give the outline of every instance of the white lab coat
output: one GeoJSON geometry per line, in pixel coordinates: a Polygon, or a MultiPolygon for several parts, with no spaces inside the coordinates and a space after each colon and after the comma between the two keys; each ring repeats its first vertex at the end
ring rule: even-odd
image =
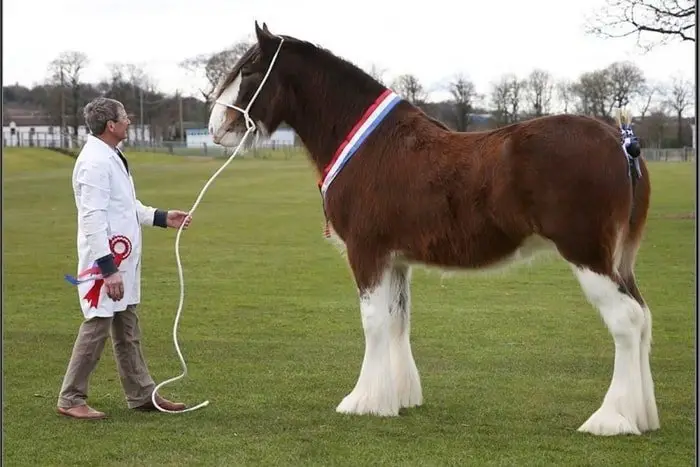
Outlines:
{"type": "Polygon", "coordinates": [[[86,143],[81,150],[74,167],[72,181],[78,217],[77,243],[78,259],[78,273],[92,266],[96,259],[115,252],[110,249],[110,240],[118,236],[126,237],[131,246],[131,251],[118,267],[122,274],[124,286],[124,297],[116,302],[106,295],[106,285],[102,285],[97,306],[93,307],[84,297],[95,284],[94,280],[77,285],[82,312],[86,320],[95,317],[112,317],[114,313],[125,310],[127,305],[140,303],[140,284],[142,241],[141,225],[153,225],[156,209],[142,204],[136,197],[133,179],[114,149],[98,138],[89,135],[86,143]]]}

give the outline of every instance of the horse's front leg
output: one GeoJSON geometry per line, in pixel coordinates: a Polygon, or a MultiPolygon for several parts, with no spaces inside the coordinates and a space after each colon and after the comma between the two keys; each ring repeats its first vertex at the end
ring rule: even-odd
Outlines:
{"type": "Polygon", "coordinates": [[[359,376],[354,388],[337,407],[337,412],[352,414],[370,414],[382,416],[398,416],[400,404],[392,361],[392,347],[396,348],[395,336],[391,334],[396,332],[392,325],[391,306],[393,300],[392,291],[392,266],[388,264],[377,267],[375,271],[368,270],[367,261],[352,257],[353,253],[349,248],[349,259],[354,271],[358,287],[361,317],[365,340],[365,350],[359,376]]]}

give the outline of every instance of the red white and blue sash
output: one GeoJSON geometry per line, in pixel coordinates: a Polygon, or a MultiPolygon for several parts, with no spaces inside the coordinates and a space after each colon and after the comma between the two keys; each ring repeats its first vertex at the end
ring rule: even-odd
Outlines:
{"type": "Polygon", "coordinates": [[[389,113],[401,100],[400,96],[391,90],[387,88],[367,109],[339,146],[330,162],[324,170],[322,178],[319,184],[321,194],[324,199],[327,191],[332,182],[345,165],[360,147],[369,135],[373,132],[389,113]]]}

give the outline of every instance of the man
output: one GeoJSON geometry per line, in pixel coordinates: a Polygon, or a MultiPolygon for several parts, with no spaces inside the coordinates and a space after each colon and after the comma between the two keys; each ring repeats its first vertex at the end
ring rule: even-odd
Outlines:
{"type": "MultiPolygon", "coordinates": [[[[104,413],[91,408],[86,403],[89,378],[100,358],[107,338],[111,331],[114,353],[122,385],[129,408],[141,410],[156,410],[151,400],[155,384],[149,373],[140,348],[141,336],[136,308],[140,300],[140,271],[142,247],[141,225],[176,228],[189,226],[190,218],[186,212],[174,210],[166,211],[143,205],[137,198],[127,160],[118,148],[119,143],[125,139],[130,122],[122,104],[116,100],[100,97],[91,102],[84,108],[84,117],[90,134],[76,161],[72,181],[78,217],[77,247],[78,251],[78,271],[88,278],[84,282],[76,281],[84,319],[79,330],[58,399],[58,413],[78,419],[99,419],[107,417],[104,413]],[[101,274],[103,279],[90,280],[95,274],[101,274]]],[[[184,404],[171,402],[156,394],[158,405],[165,409],[179,411],[185,408],[184,404]]]]}

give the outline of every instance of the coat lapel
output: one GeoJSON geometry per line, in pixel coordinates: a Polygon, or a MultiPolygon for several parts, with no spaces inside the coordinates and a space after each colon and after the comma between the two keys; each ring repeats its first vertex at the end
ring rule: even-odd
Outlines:
{"type": "Polygon", "coordinates": [[[116,151],[116,150],[112,149],[111,147],[107,146],[107,150],[108,150],[113,161],[115,163],[119,166],[119,170],[125,175],[128,180],[129,178],[129,174],[127,170],[125,165],[116,151]]]}
{"type": "Polygon", "coordinates": [[[112,148],[100,139],[93,136],[94,135],[89,135],[88,138],[90,142],[94,145],[99,147],[101,152],[107,156],[112,162],[118,166],[118,170],[126,177],[127,181],[129,181],[129,174],[125,166],[115,149],[112,148]]]}

